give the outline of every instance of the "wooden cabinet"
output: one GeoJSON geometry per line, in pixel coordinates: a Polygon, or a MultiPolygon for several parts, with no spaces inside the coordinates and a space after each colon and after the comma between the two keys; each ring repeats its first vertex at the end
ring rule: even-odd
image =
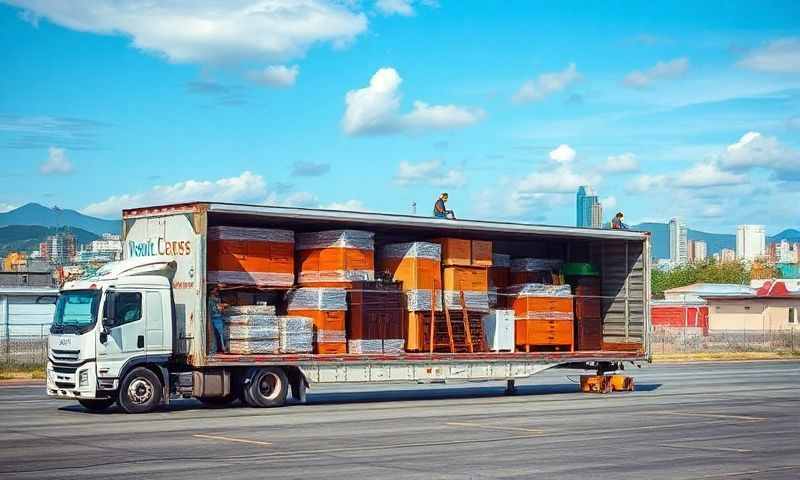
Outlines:
{"type": "Polygon", "coordinates": [[[572,351],[574,346],[573,340],[574,336],[574,322],[569,320],[518,319],[515,324],[515,341],[517,348],[526,351],[530,351],[539,347],[548,347],[548,349],[572,351]]]}

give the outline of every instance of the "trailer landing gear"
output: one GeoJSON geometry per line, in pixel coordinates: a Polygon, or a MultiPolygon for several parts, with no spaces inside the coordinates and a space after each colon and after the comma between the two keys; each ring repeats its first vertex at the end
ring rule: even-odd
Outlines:
{"type": "Polygon", "coordinates": [[[515,384],[515,380],[511,379],[510,379],[508,380],[507,381],[507,385],[504,394],[508,396],[514,395],[517,393],[517,389],[515,384]]]}

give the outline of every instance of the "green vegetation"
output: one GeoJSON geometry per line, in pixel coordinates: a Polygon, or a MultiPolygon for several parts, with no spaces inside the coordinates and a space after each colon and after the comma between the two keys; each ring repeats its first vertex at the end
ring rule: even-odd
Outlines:
{"type": "MultiPolygon", "coordinates": [[[[48,236],[63,232],[63,228],[37,226],[33,225],[12,225],[0,227],[0,256],[4,256],[13,251],[28,252],[39,249],[39,243],[45,240],[48,236]]],[[[79,228],[69,228],[69,232],[75,236],[77,244],[86,244],[101,237],[79,228]]]]}
{"type": "Polygon", "coordinates": [[[652,272],[652,292],[653,298],[663,299],[665,290],[681,287],[697,283],[713,283],[736,284],[744,285],[749,284],[751,277],[751,271],[741,262],[733,262],[717,263],[712,260],[708,262],[679,266],[668,271],[664,271],[654,268],[652,272]]]}

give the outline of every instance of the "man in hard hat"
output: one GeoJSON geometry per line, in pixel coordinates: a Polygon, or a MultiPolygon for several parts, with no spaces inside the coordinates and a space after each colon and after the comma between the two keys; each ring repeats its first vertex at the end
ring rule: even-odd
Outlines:
{"type": "Polygon", "coordinates": [[[446,209],[446,203],[448,200],[448,194],[444,191],[436,202],[434,207],[433,216],[437,218],[448,218],[455,219],[453,211],[446,209]]]}

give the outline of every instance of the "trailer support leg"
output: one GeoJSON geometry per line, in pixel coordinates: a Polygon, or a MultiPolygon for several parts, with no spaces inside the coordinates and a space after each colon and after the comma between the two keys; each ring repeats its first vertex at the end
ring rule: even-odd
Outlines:
{"type": "Polygon", "coordinates": [[[506,389],[504,393],[506,395],[512,395],[516,394],[517,391],[514,379],[511,379],[507,380],[507,385],[506,389]]]}

